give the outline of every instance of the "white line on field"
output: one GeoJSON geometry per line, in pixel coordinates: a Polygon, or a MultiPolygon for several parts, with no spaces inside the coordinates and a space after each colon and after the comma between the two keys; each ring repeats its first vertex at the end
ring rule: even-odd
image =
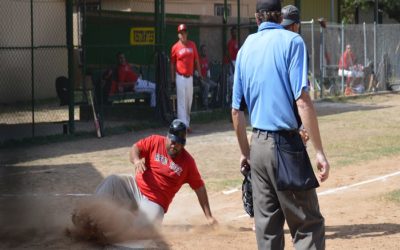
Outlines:
{"type": "Polygon", "coordinates": [[[236,217],[234,218],[237,219],[245,217],[250,217],[247,213],[245,214],[240,215],[236,217]]]}
{"type": "MultiPolygon", "coordinates": [[[[364,181],[349,185],[331,189],[321,192],[317,193],[317,195],[321,196],[326,195],[333,194],[339,191],[340,191],[352,188],[358,186],[374,182],[379,181],[381,181],[394,176],[399,175],[400,175],[400,171],[398,171],[393,173],[385,175],[379,177],[364,181]]],[[[249,215],[247,214],[241,214],[243,215],[236,216],[235,219],[237,219],[245,217],[249,217],[249,215]]],[[[230,194],[231,193],[235,192],[233,190],[235,189],[229,190],[230,194]]]]}
{"type": "Polygon", "coordinates": [[[222,192],[223,194],[228,195],[235,192],[239,191],[239,189],[238,188],[234,188],[234,189],[223,191],[222,192]]]}
{"type": "Polygon", "coordinates": [[[317,193],[319,196],[326,195],[330,194],[335,193],[338,191],[349,189],[354,187],[366,184],[377,181],[385,180],[386,179],[400,174],[400,171],[396,172],[382,176],[372,179],[349,185],[336,188],[317,193]]]}

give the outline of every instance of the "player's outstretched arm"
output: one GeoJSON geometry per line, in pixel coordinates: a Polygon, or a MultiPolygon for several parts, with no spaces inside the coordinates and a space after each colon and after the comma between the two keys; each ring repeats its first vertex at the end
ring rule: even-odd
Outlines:
{"type": "Polygon", "coordinates": [[[138,147],[134,144],[131,149],[130,154],[130,162],[134,165],[135,171],[135,173],[142,172],[143,172],[147,169],[146,168],[144,161],[141,159],[140,158],[140,151],[138,147]]]}
{"type": "Polygon", "coordinates": [[[199,188],[195,190],[194,190],[197,196],[201,207],[207,219],[207,223],[210,225],[217,225],[218,223],[216,219],[212,216],[211,209],[210,209],[208,197],[207,192],[205,186],[203,186],[199,188]]]}

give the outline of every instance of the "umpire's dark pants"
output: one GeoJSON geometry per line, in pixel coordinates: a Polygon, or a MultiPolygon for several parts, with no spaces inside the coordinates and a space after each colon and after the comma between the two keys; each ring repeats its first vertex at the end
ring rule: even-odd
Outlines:
{"type": "Polygon", "coordinates": [[[275,250],[280,249],[284,249],[284,233],[283,229],[285,218],[289,227],[295,249],[325,249],[325,236],[324,219],[319,210],[318,200],[315,189],[304,191],[278,191],[275,178],[276,167],[275,154],[275,142],[273,134],[266,132],[254,132],[252,136],[250,160],[252,165],[251,169],[256,232],[257,243],[260,250],[271,249],[275,250]]]}

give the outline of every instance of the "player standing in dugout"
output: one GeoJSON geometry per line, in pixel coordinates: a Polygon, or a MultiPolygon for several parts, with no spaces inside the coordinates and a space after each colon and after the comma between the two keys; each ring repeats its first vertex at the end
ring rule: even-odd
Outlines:
{"type": "MultiPolygon", "coordinates": [[[[196,70],[200,73],[201,72],[198,51],[195,43],[187,38],[188,34],[186,24],[180,24],[177,28],[178,36],[179,40],[172,46],[170,59],[171,75],[171,81],[176,83],[177,99],[177,117],[186,124],[188,132],[192,132],[190,125],[190,115],[193,98],[193,80],[194,66],[196,66],[196,70]]],[[[203,80],[203,76],[199,75],[200,80],[203,80]]]]}

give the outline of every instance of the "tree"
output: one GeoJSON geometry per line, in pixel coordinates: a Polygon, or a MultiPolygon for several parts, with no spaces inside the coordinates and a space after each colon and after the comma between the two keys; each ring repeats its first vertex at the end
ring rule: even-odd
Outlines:
{"type": "Polygon", "coordinates": [[[384,13],[385,13],[391,18],[397,21],[398,22],[400,22],[400,14],[399,16],[400,8],[400,1],[398,0],[380,0],[380,7],[381,5],[384,13]]]}
{"type": "Polygon", "coordinates": [[[400,15],[397,14],[400,12],[400,0],[343,0],[340,5],[342,20],[345,23],[354,23],[355,16],[357,9],[375,9],[375,1],[379,1],[379,10],[387,14],[391,18],[399,22],[400,22],[400,15]]]}
{"type": "Polygon", "coordinates": [[[343,0],[340,5],[340,11],[342,18],[342,22],[347,23],[353,23],[355,19],[356,10],[359,8],[365,9],[367,5],[366,2],[367,1],[360,0],[343,0]]]}

